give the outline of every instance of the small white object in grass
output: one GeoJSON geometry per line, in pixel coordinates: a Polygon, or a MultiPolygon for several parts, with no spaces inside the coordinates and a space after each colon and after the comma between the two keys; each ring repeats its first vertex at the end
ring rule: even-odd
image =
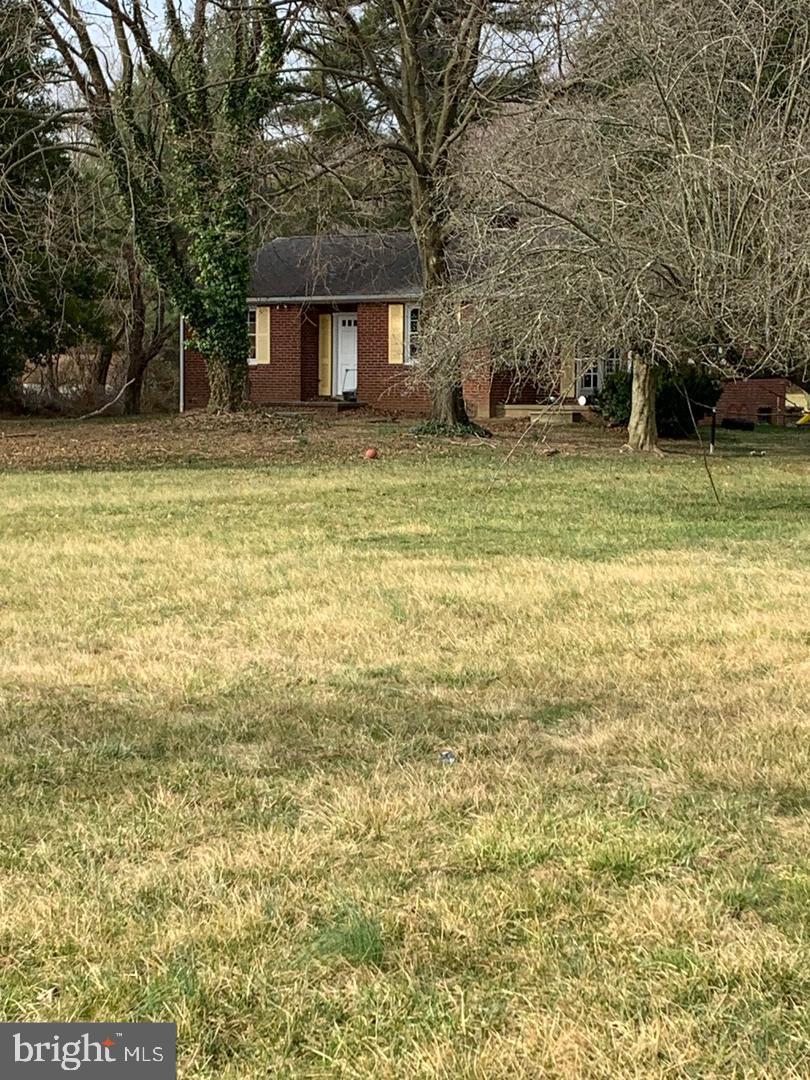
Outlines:
{"type": "Polygon", "coordinates": [[[457,756],[451,749],[446,749],[441,751],[439,755],[440,761],[443,765],[454,765],[457,761],[457,756]]]}

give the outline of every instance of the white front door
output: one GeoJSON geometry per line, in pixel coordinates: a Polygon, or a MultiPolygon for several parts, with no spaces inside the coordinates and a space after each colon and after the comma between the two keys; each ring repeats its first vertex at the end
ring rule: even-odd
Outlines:
{"type": "Polygon", "coordinates": [[[339,396],[347,392],[357,392],[357,315],[338,313],[333,316],[335,330],[334,334],[335,348],[334,394],[339,396]]]}

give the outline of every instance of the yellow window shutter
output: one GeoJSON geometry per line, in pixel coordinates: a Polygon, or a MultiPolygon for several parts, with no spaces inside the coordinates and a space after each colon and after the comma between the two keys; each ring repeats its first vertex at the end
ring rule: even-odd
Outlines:
{"type": "Polygon", "coordinates": [[[404,304],[388,304],[388,364],[403,364],[404,360],[404,304]]]}
{"type": "Polygon", "coordinates": [[[328,314],[320,314],[319,320],[318,358],[319,362],[319,383],[318,392],[320,396],[329,397],[332,393],[332,317],[328,314]]]}
{"type": "Polygon", "coordinates": [[[271,315],[270,308],[265,306],[256,308],[256,364],[269,364],[271,359],[271,315]]]}

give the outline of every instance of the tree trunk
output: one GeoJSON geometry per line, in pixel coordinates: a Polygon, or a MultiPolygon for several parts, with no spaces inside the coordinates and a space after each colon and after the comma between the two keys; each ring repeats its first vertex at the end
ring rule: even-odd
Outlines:
{"type": "MultiPolygon", "coordinates": [[[[448,274],[446,243],[447,228],[445,222],[446,212],[442,200],[435,195],[432,175],[426,170],[424,175],[414,171],[411,176],[412,225],[419,251],[422,271],[423,296],[420,319],[429,319],[433,291],[447,284],[448,274]]],[[[448,428],[471,425],[464,401],[460,370],[448,372],[453,382],[441,381],[431,389],[431,420],[448,428]]]]}
{"type": "Polygon", "coordinates": [[[246,378],[246,366],[230,364],[218,358],[209,357],[205,359],[209,384],[209,393],[208,412],[215,414],[231,413],[238,410],[242,407],[246,378]]]}
{"type": "Polygon", "coordinates": [[[123,400],[123,414],[128,416],[139,415],[141,411],[141,403],[143,384],[146,368],[146,363],[127,371],[126,380],[127,384],[124,391],[123,400]]]}
{"type": "Polygon", "coordinates": [[[106,386],[114,350],[114,341],[111,337],[99,343],[93,365],[92,374],[92,386],[91,390],[93,401],[96,407],[102,406],[106,399],[106,386]]]}
{"type": "Polygon", "coordinates": [[[655,452],[657,448],[658,437],[656,417],[656,368],[636,355],[633,360],[631,413],[628,428],[628,445],[633,451],[655,452]]]}
{"type": "Polygon", "coordinates": [[[130,313],[127,337],[127,367],[124,380],[125,386],[123,393],[123,414],[128,415],[140,414],[143,385],[148,365],[159,353],[168,338],[171,327],[166,324],[162,294],[158,290],[152,301],[154,305],[154,320],[151,336],[147,333],[147,318],[149,305],[145,289],[142,268],[132,244],[128,244],[125,249],[130,293],[130,313]]]}
{"type": "Polygon", "coordinates": [[[44,378],[43,382],[45,393],[45,397],[46,403],[53,406],[59,402],[61,397],[59,385],[58,360],[48,355],[43,372],[44,378]]]}
{"type": "Polygon", "coordinates": [[[445,427],[451,428],[459,425],[468,426],[470,422],[463,396],[463,390],[460,384],[444,385],[434,388],[431,395],[431,419],[445,427]]]}

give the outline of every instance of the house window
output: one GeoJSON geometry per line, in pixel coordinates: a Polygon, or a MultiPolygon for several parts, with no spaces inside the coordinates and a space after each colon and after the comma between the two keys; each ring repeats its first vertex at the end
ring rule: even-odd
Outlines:
{"type": "Polygon", "coordinates": [[[599,369],[598,364],[592,364],[580,361],[579,365],[578,394],[590,397],[596,394],[599,388],[599,369]]]}
{"type": "Polygon", "coordinates": [[[404,359],[406,364],[415,364],[418,358],[420,309],[418,305],[411,304],[406,306],[405,313],[405,336],[404,359]]]}
{"type": "Polygon", "coordinates": [[[597,395],[603,388],[606,378],[622,369],[622,359],[615,354],[597,362],[586,360],[577,361],[577,396],[583,396],[589,399],[597,395]]]}
{"type": "Polygon", "coordinates": [[[248,364],[256,364],[256,308],[249,308],[247,316],[248,332],[248,364]]]}

